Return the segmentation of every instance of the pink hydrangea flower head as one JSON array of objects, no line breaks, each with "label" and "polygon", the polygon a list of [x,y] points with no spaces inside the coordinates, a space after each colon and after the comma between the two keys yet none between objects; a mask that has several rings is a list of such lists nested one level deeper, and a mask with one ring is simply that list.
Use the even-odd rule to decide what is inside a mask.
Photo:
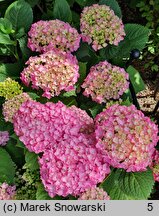
[{"label": "pink hydrangea flower head", "polygon": [[9,132],[7,131],[0,131],[0,146],[5,146],[9,140]]},{"label": "pink hydrangea flower head", "polygon": [[33,90],[34,89],[42,89],[44,93],[43,92],[43,96],[48,98],[49,100],[51,97],[58,96],[61,92],[62,90],[69,91],[73,90],[74,88],[74,84],[77,82],[79,75],[78,71],[79,69],[78,63],[76,57],[69,53],[66,53],[61,51],[53,50],[55,51],[50,51],[39,56],[34,57],[30,57],[28,61],[26,63],[28,66],[22,71],[21,75],[21,79],[23,83],[28,87],[31,82]]},{"label": "pink hydrangea flower head", "polygon": [[13,122],[13,117],[18,110],[22,103],[28,100],[31,100],[30,96],[26,93],[22,93],[9,100],[5,101],[5,103],[3,105],[3,115],[6,122]]},{"label": "pink hydrangea flower head", "polygon": [[136,109],[134,105],[128,106],[113,105],[107,109],[96,116],[95,121],[95,131],[97,142],[96,147],[102,150],[105,154],[107,162],[112,166],[118,168],[124,168],[127,172],[131,172],[143,171],[151,164],[152,160],[152,156],[154,152],[156,145],[158,141],[158,130],[157,125],[150,120],[150,118],[144,116],[142,112]]},{"label": "pink hydrangea flower head", "polygon": [[80,29],[82,33],[82,38],[84,42],[92,43],[92,48],[96,51],[102,48],[107,46],[109,44],[114,45],[118,45],[120,41],[124,39],[125,34],[124,30],[124,26],[121,19],[117,16],[115,15],[113,10],[111,10],[109,6],[103,5],[94,4],[94,5],[87,7],[85,7],[81,15],[80,24]]},{"label": "pink hydrangea flower head", "polygon": [[119,98],[129,87],[129,83],[128,81],[129,77],[127,72],[122,68],[115,66],[112,65],[106,61],[103,61],[94,66],[91,67],[90,72],[84,81],[84,82],[81,87],[85,89],[83,93],[87,97],[91,96],[93,101],[97,101],[95,102],[100,103],[106,102],[111,99],[119,99]]},{"label": "pink hydrangea flower head", "polygon": [[150,166],[153,172],[154,180],[158,182],[159,182],[159,151],[157,150],[156,149],[153,155],[153,160],[151,166]]},{"label": "pink hydrangea flower head", "polygon": [[93,187],[95,188],[91,188],[86,191],[80,195],[81,196],[77,199],[80,200],[110,200],[110,198],[107,193],[107,192],[102,189],[103,188]]},{"label": "pink hydrangea flower head", "polygon": [[40,102],[32,101],[25,101],[20,108],[14,117],[13,121],[14,125],[14,130],[19,138],[25,145],[30,151],[37,153],[45,151],[46,149],[50,149],[52,146],[56,146],[60,142],[74,136],[77,137],[83,134],[89,138],[94,130],[94,123],[92,118],[88,116],[86,112],[74,106],[68,107],[61,102],[55,103],[49,102],[45,104],[41,104]]},{"label": "pink hydrangea flower head", "polygon": [[[110,169],[108,165],[105,161],[103,155],[95,148],[94,141],[95,141],[93,137],[87,137],[83,134],[75,136],[69,137],[66,139],[60,140],[58,147],[53,148],[49,151],[45,151],[42,157],[43,158],[39,158],[41,179],[44,185],[45,189],[48,193],[50,197],[54,197],[56,195],[64,196],[65,197],[70,194],[70,195],[77,196],[84,192],[86,190],[90,188],[94,187],[99,183],[103,181],[106,176],[110,173]],[[91,141],[92,145],[89,145]]]},{"label": "pink hydrangea flower head", "polygon": [[80,42],[81,37],[78,32],[75,28],[71,27],[69,23],[66,23],[60,20],[56,19],[57,20],[43,21],[39,21],[33,24],[32,25],[30,30],[28,34],[29,38],[28,39],[28,46],[32,51],[36,51],[42,53],[55,49],[59,49],[64,51],[67,52],[73,52],[77,50],[79,48]]},{"label": "pink hydrangea flower head", "polygon": [[0,200],[11,200],[15,199],[16,192],[15,189],[16,191],[16,186],[11,186],[4,182],[4,183],[0,185]]}]

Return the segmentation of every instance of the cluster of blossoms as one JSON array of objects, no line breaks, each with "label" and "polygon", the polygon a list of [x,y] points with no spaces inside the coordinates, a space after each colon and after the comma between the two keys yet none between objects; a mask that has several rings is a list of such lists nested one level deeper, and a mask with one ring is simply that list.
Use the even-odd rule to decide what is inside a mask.
[{"label": "cluster of blossoms", "polygon": [[40,52],[40,53],[49,51],[57,48],[66,52],[72,52],[76,51],[79,47],[81,38],[76,29],[70,26],[70,24],[64,22],[56,19],[57,20],[43,21],[37,21],[39,22],[33,24],[28,34],[29,35],[28,42],[28,46],[32,51],[36,51]]},{"label": "cluster of blossoms", "polygon": [[15,114],[23,103],[24,102],[28,100],[31,100],[30,96],[26,93],[22,93],[9,100],[5,101],[5,103],[3,105],[3,115],[6,122],[13,122],[13,118]]},{"label": "cluster of blossoms", "polygon": [[124,26],[121,19],[115,15],[113,10],[111,10],[109,6],[103,5],[94,4],[94,5],[87,7],[85,7],[81,15],[80,24],[80,29],[82,33],[82,38],[84,42],[92,43],[92,46],[95,51],[107,46],[109,44],[118,45],[120,41],[124,39],[125,34],[124,30]]},{"label": "cluster of blossoms", "polygon": [[6,100],[11,99],[15,96],[22,93],[22,89],[18,82],[15,81],[10,78],[7,78],[4,82],[0,82],[0,96],[5,98]]},{"label": "cluster of blossoms", "polygon": [[79,75],[78,71],[79,69],[78,63],[76,57],[69,53],[66,53],[61,51],[53,50],[55,51],[50,51],[46,53],[42,54],[38,57],[30,57],[28,61],[25,63],[28,65],[23,71],[21,74],[21,79],[26,86],[29,86],[30,83],[32,83],[32,88],[35,89],[41,89],[44,91],[43,96],[48,98],[49,99],[54,96],[58,96],[62,90],[69,91],[73,90],[74,88],[74,84],[77,82]]},{"label": "cluster of blossoms", "polygon": [[9,140],[9,135],[8,131],[0,131],[0,146],[5,146]]},{"label": "cluster of blossoms", "polygon": [[4,183],[0,185],[0,200],[13,200],[15,197],[16,193],[15,189],[16,191],[16,187],[15,186],[11,186],[4,182]]},{"label": "cluster of blossoms", "polygon": [[108,192],[105,192],[102,188],[94,187],[96,188],[91,188],[86,191],[81,195],[80,196],[78,200],[110,200],[110,198],[107,193]]},{"label": "cluster of blossoms", "polygon": [[90,188],[95,187],[99,183],[103,181],[106,176],[111,172],[107,163],[106,163],[102,154],[98,152],[94,145],[90,145],[89,142],[94,142],[83,135],[76,137],[71,137],[66,140],[61,140],[57,147],[45,152],[42,157],[39,161],[40,165],[40,170],[41,178],[46,190],[49,193],[50,197],[54,197],[56,194],[64,196],[64,197],[70,194],[75,196],[79,195],[83,192]]},{"label": "cluster of blossoms", "polygon": [[84,81],[84,82],[81,87],[85,89],[83,94],[89,98],[89,94],[92,98],[92,100],[96,101],[97,103],[101,103],[106,102],[111,99],[118,99],[129,87],[128,77],[129,78],[128,73],[122,68],[115,66],[112,65],[106,61],[103,61],[96,65],[91,67],[90,72]]},{"label": "cluster of blossoms", "polygon": [[43,156],[39,158],[41,179],[50,196],[53,197],[57,194],[59,195],[66,196],[70,194],[75,195],[79,195],[87,189],[93,187],[98,183],[103,181],[106,176],[110,171],[109,165],[107,164],[103,155],[95,146],[94,126],[93,119],[88,116],[86,112],[74,106],[66,107],[63,103],[59,102],[55,104],[50,102],[43,104],[33,101],[25,101],[22,105],[14,117],[14,129],[19,138],[26,146],[30,151],[34,151],[35,153],[44,152]]},{"label": "cluster of blossoms", "polygon": [[34,152],[39,153],[49,149],[59,143],[59,141],[65,140],[65,143],[71,137],[75,136],[75,138],[80,135],[85,134],[85,136],[89,137],[93,130],[93,119],[88,116],[86,112],[76,107],[77,106],[66,107],[63,103],[59,102],[55,104],[50,102],[44,104],[34,101],[29,101],[24,102],[16,114],[15,113],[13,124],[14,122],[14,129],[19,138],[26,146],[29,150]]},{"label": "cluster of blossoms", "polygon": [[153,172],[154,180],[158,182],[159,182],[159,151],[155,150],[155,151],[153,155],[153,161],[151,165],[152,170]]},{"label": "cluster of blossoms", "polygon": [[158,139],[158,130],[157,126],[149,118],[144,116],[142,112],[136,109],[134,105],[129,106],[129,107],[117,105],[113,105],[107,109],[96,116],[95,121],[95,131],[97,142],[96,147],[105,152],[106,159],[108,163],[114,167],[118,168],[122,168],[129,172],[143,171],[146,170],[147,166],[151,165],[152,160],[152,156],[154,152]]}]

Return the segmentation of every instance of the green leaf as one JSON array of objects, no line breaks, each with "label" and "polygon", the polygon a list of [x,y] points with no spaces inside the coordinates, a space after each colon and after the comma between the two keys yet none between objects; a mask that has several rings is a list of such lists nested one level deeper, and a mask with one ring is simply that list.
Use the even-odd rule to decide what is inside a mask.
[{"label": "green leaf", "polygon": [[31,7],[33,7],[39,3],[39,0],[27,0],[25,1],[29,3]]},{"label": "green leaf", "polygon": [[148,199],[151,193],[154,183],[152,171],[149,168],[147,171],[141,172],[127,172],[121,169],[113,169],[111,173],[106,179],[100,186],[101,187],[106,191],[107,191],[110,196],[112,200],[144,200]]},{"label": "green leaf", "polygon": [[12,139],[10,139],[6,146],[5,147],[5,148],[11,157],[14,162],[15,163],[19,166],[23,166],[25,162],[24,155],[24,151],[23,149],[16,146],[16,141]]},{"label": "green leaf", "polygon": [[87,63],[79,62],[79,72],[80,76],[76,85],[78,89],[79,86],[79,89],[81,85],[86,77],[86,75]]},{"label": "green leaf", "polygon": [[99,3],[99,4],[103,5],[104,4],[110,7],[119,18],[123,17],[122,16],[121,8],[120,7],[117,1],[115,0],[110,0],[112,1],[108,0],[100,0]]},{"label": "green leaf", "polygon": [[15,79],[19,78],[20,72],[22,71],[23,67],[22,63],[20,60],[18,63],[8,64],[0,64],[0,81],[4,81],[7,77],[9,77],[13,79]]},{"label": "green leaf", "polygon": [[76,1],[80,6],[84,7],[85,6],[89,6],[96,3],[96,0],[76,0]]},{"label": "green leaf", "polygon": [[71,90],[73,91],[65,92],[61,95],[64,97],[66,97],[77,96],[75,90]]},{"label": "green leaf", "polygon": [[1,147],[0,148],[0,182],[4,182],[5,181],[10,184],[14,183],[15,169],[15,165],[12,160],[10,156],[7,152],[6,150]]},{"label": "green leaf", "polygon": [[28,31],[33,21],[33,12],[31,7],[28,3],[23,0],[19,0],[14,2],[13,2],[7,9],[5,13],[5,18],[7,18],[12,23],[13,27],[13,29],[17,32],[19,29],[24,28],[26,32]]},{"label": "green leaf", "polygon": [[10,39],[10,36],[7,34],[3,34],[5,33],[0,32],[0,44],[11,45],[16,45],[16,42]]},{"label": "green leaf", "polygon": [[[13,129],[13,124],[9,122],[6,122],[4,119],[4,117],[2,113],[2,109],[0,109],[0,131],[7,131],[12,133]],[[0,103],[2,104],[4,102]],[[5,100],[1,100],[3,101]]]},{"label": "green leaf", "polygon": [[76,1],[80,6],[84,6],[83,7],[87,4],[88,0],[76,0]]},{"label": "green leaf", "polygon": [[72,27],[77,28],[75,29],[80,29],[80,15],[74,11],[72,11],[72,21],[73,19]]},{"label": "green leaf", "polygon": [[31,92],[27,92],[28,95],[34,100],[38,99],[39,98],[41,97],[39,96],[35,93]]},{"label": "green leaf", "polygon": [[16,147],[23,148],[21,149],[26,149],[26,148],[22,142],[20,141],[18,136],[14,133],[10,136],[10,137],[14,139],[15,141],[16,139],[17,144],[16,142]]},{"label": "green leaf", "polygon": [[141,91],[145,89],[145,85],[141,77],[139,72],[132,66],[129,66],[127,69],[127,71],[129,74],[130,79],[134,88],[136,94]]},{"label": "green leaf", "polygon": [[88,49],[90,49],[88,44],[86,43],[81,43],[81,45],[77,51],[76,50],[76,54],[78,61],[84,62],[88,62],[89,61],[91,56],[90,55],[90,50]]},{"label": "green leaf", "polygon": [[70,23],[72,20],[72,15],[69,4],[68,4],[66,0],[55,0],[55,2],[53,12],[54,19],[59,19],[63,21],[68,22]]},{"label": "green leaf", "polygon": [[28,39],[26,35],[18,39],[20,50],[21,48],[21,51],[24,61],[27,61],[30,56],[31,56],[31,52],[29,48],[27,47],[27,43]]},{"label": "green leaf", "polygon": [[38,159],[38,155],[33,152],[26,151],[25,155],[25,159],[27,168],[31,168],[29,169],[33,171],[39,169]]},{"label": "green leaf", "polygon": [[132,104],[132,103],[128,97],[126,100],[121,102],[121,105],[127,106],[131,106]]},{"label": "green leaf", "polygon": [[76,0],[67,0],[67,1],[70,6],[74,6],[73,5],[75,1]]},{"label": "green leaf", "polygon": [[138,24],[126,24],[125,27],[125,31],[126,35],[123,41],[120,42],[118,46],[110,45],[100,51],[100,55],[104,58],[108,60],[114,58],[126,58],[130,57],[130,52],[134,49],[138,49],[141,51],[145,46],[148,41],[149,35],[150,32],[148,28]]},{"label": "green leaf", "polygon": [[46,190],[45,192],[45,189],[42,183],[39,183],[37,188],[36,197],[37,200],[60,200],[63,198],[59,196],[55,196],[54,198],[51,198],[48,194]]},{"label": "green leaf", "polygon": [[96,115],[100,113],[103,109],[103,106],[99,104],[98,104],[94,106],[89,109],[90,112],[93,118],[95,118]]},{"label": "green leaf", "polygon": [[39,200],[51,200],[51,198],[45,190],[43,185],[42,184],[38,184],[36,195],[36,199]]},{"label": "green leaf", "polygon": [[131,105],[132,103],[132,96],[130,90],[131,89],[127,89],[121,97],[122,101],[123,101],[122,104],[123,106],[124,104],[125,101],[130,101]]},{"label": "green leaf", "polygon": [[7,45],[1,44],[0,47],[0,55],[3,56],[13,56],[14,54],[14,46],[12,45]]},{"label": "green leaf", "polygon": [[17,40],[25,36],[26,34],[24,27],[20,27],[22,28],[18,29],[18,31],[17,31],[15,36]]},{"label": "green leaf", "polygon": [[66,106],[70,106],[74,105],[77,106],[77,102],[74,96],[72,96],[68,97],[59,98]]},{"label": "green leaf", "polygon": [[12,27],[12,23],[7,19],[5,18],[0,18],[0,29],[3,33],[8,34],[13,33]]}]

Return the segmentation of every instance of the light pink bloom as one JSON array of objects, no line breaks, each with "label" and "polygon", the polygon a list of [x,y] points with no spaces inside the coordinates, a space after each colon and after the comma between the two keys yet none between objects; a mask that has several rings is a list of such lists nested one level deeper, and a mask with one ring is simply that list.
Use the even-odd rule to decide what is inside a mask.
[{"label": "light pink bloom", "polygon": [[102,189],[103,188],[93,187],[95,188],[91,188],[86,191],[80,195],[81,196],[77,199],[80,200],[110,200],[110,198],[107,193],[107,192]]},{"label": "light pink bloom", "polygon": [[156,149],[153,155],[153,158],[151,166],[150,166],[153,172],[154,180],[158,182],[159,182],[159,151],[157,150]]},{"label": "light pink bloom", "polygon": [[16,186],[10,186],[6,183],[4,181],[4,183],[0,185],[0,200],[13,200],[15,197],[16,192],[15,189],[16,191]]},{"label": "light pink bloom", "polygon": [[22,103],[28,100],[31,100],[30,96],[26,93],[22,93],[9,100],[6,100],[4,104],[3,105],[3,115],[6,122],[13,122],[13,117],[18,110]]},{"label": "light pink bloom", "polygon": [[129,84],[128,79],[129,77],[127,72],[122,68],[115,66],[112,65],[106,61],[103,61],[94,66],[92,66],[89,73],[81,87],[85,89],[83,94],[88,97],[91,96],[92,100],[97,102],[98,103],[106,103],[108,100],[113,99],[119,99],[120,96],[129,88]]},{"label": "light pink bloom", "polygon": [[94,4],[94,5],[87,7],[84,8],[81,15],[80,24],[80,29],[82,33],[82,37],[83,41],[88,43],[92,43],[92,48],[96,51],[102,48],[107,46],[109,44],[118,46],[119,42],[123,40],[125,35],[124,28],[122,21],[119,17],[115,15],[113,10],[111,10],[109,6],[103,5]]},{"label": "light pink bloom", "polygon": [[60,20],[56,19],[57,20],[43,21],[39,21],[33,24],[32,25],[30,30],[28,34],[29,38],[28,39],[28,47],[33,51],[37,51],[41,53],[42,53],[55,49],[57,49],[68,52],[73,52],[77,50],[79,48],[81,36],[79,35],[77,30],[75,28],[71,27],[69,23],[66,23]]},{"label": "light pink bloom", "polygon": [[43,96],[48,98],[50,99],[51,97],[58,96],[61,92],[63,90],[67,91],[71,91],[74,87],[74,86],[78,79],[79,75],[78,71],[79,69],[78,63],[76,57],[69,53],[66,53],[61,51],[53,50],[55,51],[50,51],[46,53],[39,56],[31,57],[29,59],[26,63],[27,67],[22,71],[21,75],[21,79],[23,83],[27,86],[29,86],[30,82],[32,85],[31,85],[33,89],[42,89],[44,93],[43,92]]},{"label": "light pink bloom", "polygon": [[0,146],[5,146],[9,140],[9,132],[7,131],[0,131]]},{"label": "light pink bloom", "polygon": [[100,149],[105,152],[106,160],[111,166],[118,168],[122,168],[129,172],[143,171],[147,169],[147,166],[151,165],[152,161],[152,156],[155,150],[155,147],[158,141],[158,127],[147,117],[140,111],[136,109],[134,105],[128,106],[113,105],[107,109],[96,116],[95,121],[95,131],[97,142],[96,147]]}]

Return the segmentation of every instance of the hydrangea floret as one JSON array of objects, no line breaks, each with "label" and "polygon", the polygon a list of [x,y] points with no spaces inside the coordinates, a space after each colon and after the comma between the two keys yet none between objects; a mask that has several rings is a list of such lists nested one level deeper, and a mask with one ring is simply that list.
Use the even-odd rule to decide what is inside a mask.
[{"label": "hydrangea floret", "polygon": [[91,67],[90,72],[84,81],[84,82],[81,87],[85,89],[84,90],[83,94],[88,97],[91,96],[92,100],[95,101],[100,104],[104,102],[105,104],[108,100],[113,99],[119,99],[119,98],[129,87],[129,80],[128,82],[129,77],[128,73],[122,68],[115,66],[112,65],[106,61],[103,61],[94,66]]},{"label": "hydrangea floret", "polygon": [[0,131],[0,146],[5,146],[9,140],[9,132],[7,131]]},{"label": "hydrangea floret", "polygon": [[110,200],[110,198],[107,193],[107,192],[102,189],[103,188],[93,187],[95,188],[91,188],[86,191],[80,195],[81,196],[77,199],[80,200]]},{"label": "hydrangea floret", "polygon": [[10,79],[12,78],[7,78],[5,81],[1,82],[0,83],[0,96],[5,98],[6,100],[11,99],[15,96],[22,93],[22,88],[19,84],[19,83],[14,80]]},{"label": "hydrangea floret", "polygon": [[[79,195],[88,189],[94,187],[99,183],[103,181],[106,176],[110,173],[110,169],[108,165],[105,161],[103,156],[95,147],[94,143],[94,139],[88,138],[83,135],[79,135],[75,137],[69,137],[60,141],[57,148],[55,147],[48,151],[45,151],[43,155],[39,160],[40,166],[40,171],[41,179],[44,185],[45,189],[51,197],[58,195],[66,197],[68,195],[78,196]],[[91,140],[92,145],[89,144]]]},{"label": "hydrangea floret", "polygon": [[150,166],[153,172],[154,180],[158,182],[159,182],[159,151],[157,150],[156,149],[153,155],[153,160],[151,166]]},{"label": "hydrangea floret", "polygon": [[3,105],[3,110],[2,108],[4,118],[6,122],[11,122],[11,123],[13,122],[13,118],[15,114],[18,110],[22,104],[24,102],[28,100],[31,100],[30,96],[26,93],[22,93],[20,94],[9,100],[8,101],[7,99]]},{"label": "hydrangea floret", "polygon": [[69,53],[66,53],[61,51],[53,50],[55,51],[50,51],[37,57],[30,57],[28,61],[26,63],[27,67],[22,71],[21,75],[21,79],[23,83],[27,86],[29,86],[30,82],[32,85],[31,85],[33,89],[42,89],[44,92],[42,96],[47,97],[49,100],[51,97],[58,96],[61,92],[62,90],[69,91],[74,90],[74,84],[77,82],[79,75],[78,71],[79,69],[78,63],[76,57]]},{"label": "hydrangea floret", "polygon": [[105,154],[107,162],[112,166],[116,168],[122,168],[129,172],[133,172],[142,171],[146,170],[149,165],[151,164],[152,160],[152,156],[154,152],[158,139],[158,127],[147,117],[140,111],[136,109],[134,105],[128,106],[113,105],[107,109],[96,116],[95,121],[95,131],[97,142],[96,147],[102,150]]},{"label": "hydrangea floret", "polygon": [[120,41],[124,39],[125,34],[124,30],[124,26],[121,19],[117,16],[115,15],[113,10],[111,10],[109,6],[103,5],[93,4],[95,5],[89,6],[84,8],[81,15],[80,24],[80,29],[82,33],[82,38],[84,42],[88,42],[90,45],[92,42],[92,48],[96,51],[102,48],[107,46],[109,44],[114,45],[118,45]]},{"label": "hydrangea floret", "polygon": [[71,27],[71,25],[60,20],[56,19],[57,20],[43,21],[39,21],[33,24],[32,25],[30,30],[28,34],[29,38],[28,39],[28,46],[32,51],[36,51],[42,53],[52,50],[57,48],[66,52],[73,52],[77,50],[79,48],[81,36],[75,28]]},{"label": "hydrangea floret", "polygon": [[11,200],[15,199],[16,191],[16,186],[11,186],[4,182],[5,183],[0,184],[0,200]]},{"label": "hydrangea floret", "polygon": [[80,109],[75,106],[67,107],[61,102],[56,103],[56,104],[49,102],[45,104],[40,103],[35,101],[25,101],[22,105],[16,114],[15,113],[13,124],[14,122],[14,130],[19,138],[25,145],[29,150],[34,152],[39,153],[51,148],[52,146],[56,146],[61,140],[66,140],[71,137],[80,137],[80,135],[84,134],[89,137],[94,130],[94,126],[93,119],[84,111]]}]

